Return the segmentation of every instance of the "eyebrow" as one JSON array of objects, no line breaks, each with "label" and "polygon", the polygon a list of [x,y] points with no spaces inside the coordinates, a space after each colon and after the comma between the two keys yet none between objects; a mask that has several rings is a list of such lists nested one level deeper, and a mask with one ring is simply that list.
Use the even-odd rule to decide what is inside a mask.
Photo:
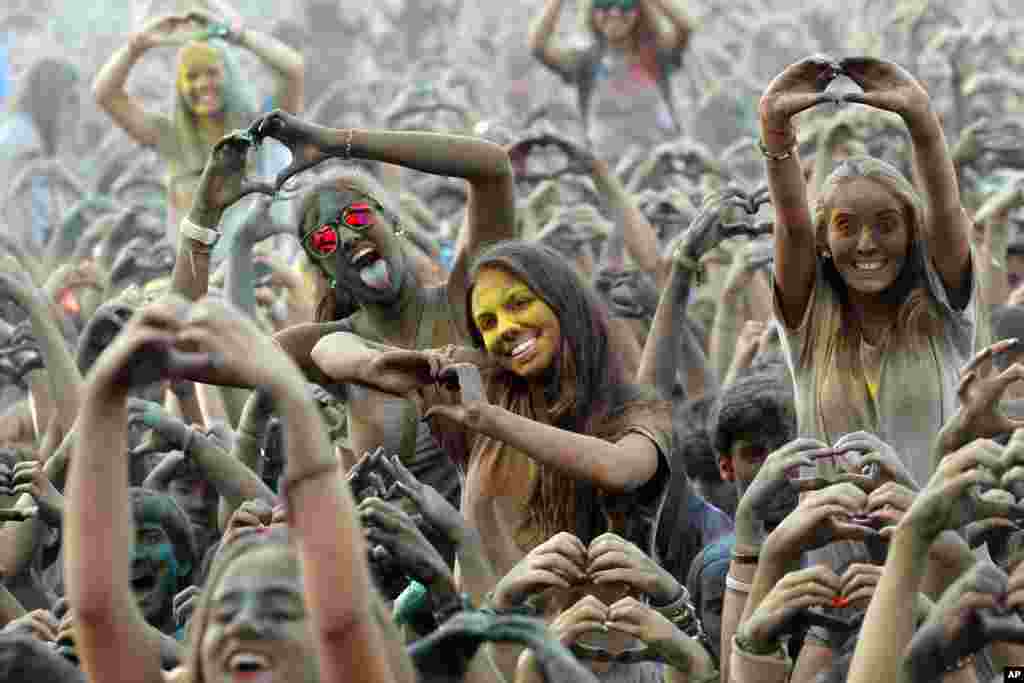
[{"label": "eyebrow", "polygon": [[[295,586],[287,584],[276,584],[254,591],[262,598],[272,599],[281,597],[302,602],[302,593]],[[230,589],[225,591],[214,599],[214,603],[221,603],[239,599],[245,593],[250,592],[249,589],[238,588],[236,589]]]}]

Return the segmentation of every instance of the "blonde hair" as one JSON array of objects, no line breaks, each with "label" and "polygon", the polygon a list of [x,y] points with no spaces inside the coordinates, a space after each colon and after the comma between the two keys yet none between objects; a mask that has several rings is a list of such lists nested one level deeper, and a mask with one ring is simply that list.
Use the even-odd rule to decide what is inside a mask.
[{"label": "blonde hair", "polygon": [[[224,72],[223,87],[222,91],[226,132],[239,128],[246,128],[258,111],[258,103],[245,86],[237,61],[224,41],[217,39],[210,39],[204,42],[194,41],[183,46],[179,52],[176,74],[181,67],[180,62],[183,55],[198,42],[206,45],[219,54]],[[173,173],[175,177],[203,170],[212,147],[203,141],[200,135],[196,116],[182,94],[177,75],[175,81],[175,105],[172,119],[182,152],[182,167]]]},{"label": "blonde hair", "polygon": [[[842,161],[821,185],[814,213],[815,238],[818,249],[826,247],[831,205],[836,193],[844,185],[856,179],[868,179],[885,189],[901,203],[909,233],[908,255],[896,282],[882,294],[889,302],[898,304],[897,316],[893,325],[883,338],[883,345],[891,343],[906,346],[915,346],[926,343],[928,338],[939,332],[940,308],[928,285],[926,271],[926,255],[922,240],[925,229],[925,206],[922,198],[908,180],[896,169],[882,160],[866,156],[854,156]],[[822,257],[820,261],[826,280],[837,292],[842,303],[840,332],[843,343],[857,350],[863,334],[850,309],[845,283],[830,259]]]}]

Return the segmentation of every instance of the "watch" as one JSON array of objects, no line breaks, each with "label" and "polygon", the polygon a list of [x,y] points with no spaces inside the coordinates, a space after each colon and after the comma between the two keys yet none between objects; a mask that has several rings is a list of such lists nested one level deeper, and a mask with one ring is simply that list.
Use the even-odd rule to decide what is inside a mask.
[{"label": "watch", "polygon": [[208,250],[212,250],[220,238],[222,234],[218,231],[202,227],[194,223],[187,216],[182,219],[180,226],[181,233],[193,241],[202,245]]}]

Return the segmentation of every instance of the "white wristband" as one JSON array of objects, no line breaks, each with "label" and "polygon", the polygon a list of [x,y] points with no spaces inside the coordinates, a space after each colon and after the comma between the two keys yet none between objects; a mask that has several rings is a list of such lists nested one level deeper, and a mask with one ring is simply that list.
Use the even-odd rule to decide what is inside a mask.
[{"label": "white wristband", "polygon": [[727,574],[726,579],[726,584],[727,588],[743,594],[749,594],[752,589],[752,584],[741,581]]},{"label": "white wristband", "polygon": [[186,216],[180,221],[180,229],[181,233],[190,239],[203,245],[208,249],[212,249],[220,239],[221,233],[217,231],[199,226],[194,223]]}]

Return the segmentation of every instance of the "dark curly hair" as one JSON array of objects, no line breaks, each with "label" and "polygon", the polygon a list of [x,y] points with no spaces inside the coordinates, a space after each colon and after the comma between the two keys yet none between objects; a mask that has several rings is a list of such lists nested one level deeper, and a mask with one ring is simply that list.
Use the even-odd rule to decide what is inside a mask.
[{"label": "dark curly hair", "polygon": [[782,445],[794,438],[796,431],[795,406],[791,383],[788,376],[782,375],[776,368],[766,368],[765,371],[742,376],[723,390],[715,407],[715,413],[712,420],[712,439],[714,447],[720,457],[729,453],[735,441],[743,437],[754,437],[758,442],[774,446]]}]

